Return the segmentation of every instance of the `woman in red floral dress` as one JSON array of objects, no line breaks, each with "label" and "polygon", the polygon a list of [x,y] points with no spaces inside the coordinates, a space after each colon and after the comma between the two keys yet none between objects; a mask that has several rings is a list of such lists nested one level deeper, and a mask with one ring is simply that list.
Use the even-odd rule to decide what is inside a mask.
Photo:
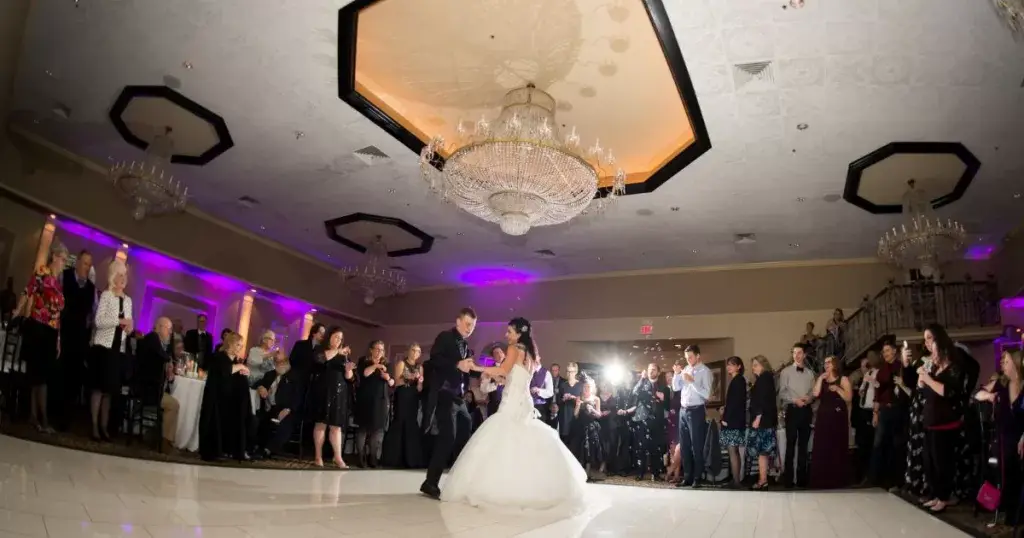
[{"label": "woman in red floral dress", "polygon": [[64,306],[64,298],[60,278],[68,259],[68,250],[56,240],[50,248],[47,265],[37,269],[27,286],[21,307],[19,311],[25,318],[22,328],[21,356],[27,361],[27,377],[32,388],[30,409],[31,421],[41,433],[54,433],[48,422],[47,409],[47,384],[52,375],[59,353],[59,338],[60,316]]}]

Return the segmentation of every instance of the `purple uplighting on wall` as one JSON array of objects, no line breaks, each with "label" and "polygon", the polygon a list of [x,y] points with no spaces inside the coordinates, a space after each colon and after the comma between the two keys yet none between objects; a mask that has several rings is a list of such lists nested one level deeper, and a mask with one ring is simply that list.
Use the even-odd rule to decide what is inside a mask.
[{"label": "purple uplighting on wall", "polygon": [[1012,297],[1000,300],[1000,307],[1008,309],[1020,309],[1024,310],[1024,297]]},{"label": "purple uplighting on wall", "polygon": [[115,249],[119,248],[123,242],[117,240],[110,236],[81,224],[77,222],[58,218],[57,223],[60,229],[78,236],[103,246]]},{"label": "purple uplighting on wall", "polygon": [[994,246],[986,245],[970,245],[965,252],[964,258],[968,260],[989,260],[996,250]]},{"label": "purple uplighting on wall", "polygon": [[531,282],[535,279],[535,275],[522,271],[505,268],[474,268],[462,272],[459,277],[460,281],[466,284],[478,286],[483,286],[507,284],[523,284]]}]

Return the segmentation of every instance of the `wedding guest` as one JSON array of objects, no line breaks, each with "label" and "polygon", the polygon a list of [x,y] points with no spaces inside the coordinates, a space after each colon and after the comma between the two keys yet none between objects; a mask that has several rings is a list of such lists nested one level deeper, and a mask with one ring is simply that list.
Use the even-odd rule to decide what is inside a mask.
[{"label": "wedding guest", "polygon": [[582,389],[578,376],[579,371],[577,363],[573,362],[569,362],[566,366],[566,377],[560,384],[558,391],[560,398],[558,403],[559,409],[557,416],[557,428],[560,436],[567,446],[572,427],[573,418],[573,409]]},{"label": "wedding guest", "polygon": [[850,484],[849,437],[849,420],[850,412],[849,403],[852,399],[852,388],[848,378],[842,375],[840,361],[835,357],[830,356],[825,358],[823,367],[824,371],[818,378],[813,389],[814,397],[820,402],[818,408],[814,426],[815,440],[811,459],[810,486],[816,489],[833,489],[845,487]]},{"label": "wedding guest", "polygon": [[944,329],[937,325],[931,325],[924,332],[925,347],[931,352],[931,365],[922,365],[918,370],[918,386],[924,393],[925,459],[926,471],[931,488],[930,500],[923,503],[933,514],[944,511],[953,493],[954,470],[957,464],[956,455],[964,419],[962,394],[964,387],[964,374],[954,362],[955,346]]},{"label": "wedding guest", "polygon": [[167,317],[161,317],[156,321],[153,331],[147,334],[140,343],[135,360],[137,365],[134,381],[138,386],[144,406],[158,406],[162,414],[162,427],[163,451],[168,452],[174,451],[180,403],[166,391],[174,381],[174,374],[171,358],[166,352],[167,344],[172,338],[172,323]]},{"label": "wedding guest", "polygon": [[[671,390],[668,408],[668,426],[667,430],[668,440],[668,448],[666,481],[677,485],[682,480],[682,457],[679,444],[679,423],[681,407],[681,392],[677,390]],[[677,359],[674,363],[672,369],[672,380],[681,373],[686,364],[685,359]]]},{"label": "wedding guest", "polygon": [[996,451],[998,456],[1000,481],[1000,510],[1006,513],[1005,524],[1014,525],[1018,520],[1018,510],[1022,481],[1022,473],[1019,461],[1020,454],[1024,454],[1024,397],[1024,375],[1022,377],[1021,352],[1007,350],[1002,353],[1000,362],[1001,376],[985,385],[975,396],[977,400],[994,403],[997,444]]},{"label": "wedding guest", "polygon": [[215,352],[225,352],[225,348],[224,345],[226,337],[231,334],[235,334],[233,330],[229,328],[223,328],[220,334],[220,339],[219,343],[215,346]]},{"label": "wedding guest", "polygon": [[534,357],[533,366],[533,370],[530,385],[531,394],[533,398],[534,406],[538,413],[538,417],[543,421],[546,415],[552,407],[552,401],[555,393],[554,384],[554,380],[550,372],[542,366],[541,357],[538,355]]},{"label": "wedding guest", "polygon": [[430,360],[425,363],[424,380],[426,396],[423,411],[423,428],[427,433],[436,425],[437,431],[433,444],[426,477],[420,488],[421,493],[435,499],[440,499],[440,478],[451,457],[455,441],[455,421],[452,420],[456,399],[460,400],[463,392],[463,375],[469,372],[473,364],[466,340],[474,331],[477,319],[476,311],[466,306],[457,315],[454,327],[438,334],[431,349]]},{"label": "wedding guest", "polygon": [[573,412],[574,416],[573,431],[570,437],[572,451],[586,471],[589,481],[602,480],[604,476],[600,469],[604,466],[600,431],[600,419],[602,415],[602,411],[593,380],[587,376],[583,376],[581,383],[582,387],[579,398],[575,402]]},{"label": "wedding guest", "polygon": [[738,487],[742,484],[740,447],[746,446],[746,437],[747,383],[744,374],[744,365],[742,359],[736,356],[726,358],[726,369],[729,380],[724,407],[721,412],[721,445],[727,448],[734,487]]},{"label": "wedding guest", "polygon": [[778,423],[778,413],[776,400],[775,379],[770,363],[762,354],[751,359],[751,367],[755,380],[750,392],[749,412],[750,424],[746,445],[748,458],[757,457],[759,478],[753,489],[758,490],[766,488],[768,484],[768,474],[770,465],[777,455],[777,445],[776,430]]},{"label": "wedding guest", "polygon": [[193,356],[195,361],[202,367],[206,358],[212,356],[213,352],[213,341],[212,336],[207,330],[207,325],[208,319],[206,314],[201,313],[196,316],[196,328],[186,332],[184,338],[185,350]]},{"label": "wedding guest", "polygon": [[265,374],[261,380],[256,383],[257,391],[261,399],[261,405],[258,413],[257,455],[261,458],[268,458],[281,454],[284,446],[291,437],[296,421],[296,414],[292,411],[295,407],[296,386],[290,374],[290,364],[286,355],[279,350],[274,356],[273,363],[275,368]]},{"label": "wedding guest", "polygon": [[923,360],[914,356],[912,350],[905,346],[901,353],[902,373],[902,385],[911,388],[912,392],[910,409],[908,417],[906,459],[906,466],[904,478],[904,489],[923,503],[931,499],[927,497],[931,488],[926,471],[924,456],[926,442],[924,421],[925,393],[918,384],[918,370],[924,364]]},{"label": "wedding guest", "polygon": [[874,437],[872,445],[868,478],[869,484],[878,485],[887,488],[897,486],[903,474],[902,470],[905,460],[903,452],[906,444],[906,433],[910,402],[910,391],[903,382],[904,367],[895,341],[888,339],[882,345],[882,360],[878,362],[874,376],[873,409],[871,424],[874,428]]},{"label": "wedding guest", "polygon": [[813,345],[820,337],[814,333],[815,325],[813,322],[809,321],[806,324],[805,333],[800,337],[800,342],[806,345]]},{"label": "wedding guest", "polygon": [[289,361],[293,379],[298,384],[296,388],[297,392],[296,399],[300,414],[306,412],[303,407],[306,400],[306,391],[311,382],[311,378],[316,370],[313,365],[317,362],[315,349],[325,340],[326,328],[322,323],[314,323],[311,327],[307,338],[297,341],[293,346],[289,355]]},{"label": "wedding guest", "polygon": [[815,385],[815,375],[805,364],[805,350],[803,344],[797,343],[792,348],[793,363],[782,370],[779,377],[779,399],[785,409],[785,422],[786,452],[782,480],[786,487],[806,487],[808,482],[807,467],[807,450],[810,437],[813,414],[812,408],[813,396],[812,392]]},{"label": "wedding guest", "polygon": [[249,459],[245,451],[248,437],[247,426],[250,421],[251,413],[247,382],[244,397],[238,392],[236,379],[246,380],[249,372],[241,358],[243,350],[242,338],[238,334],[230,333],[225,336],[222,350],[211,355],[204,366],[207,375],[201,404],[199,428],[200,442],[200,455],[204,461],[215,461],[226,455],[241,460]]},{"label": "wedding guest", "polygon": [[481,405],[477,400],[474,391],[466,391],[463,395],[463,400],[470,417],[470,421],[468,422],[469,432],[467,438],[478,429],[485,419],[485,405]]},{"label": "wedding guest", "polygon": [[265,374],[275,370],[274,350],[274,346],[276,342],[276,336],[274,332],[270,330],[266,330],[263,334],[258,345],[251,348],[247,356],[247,365],[250,371],[249,381],[252,386],[264,378]]},{"label": "wedding guest", "polygon": [[673,379],[673,389],[679,391],[681,404],[678,434],[684,474],[684,479],[676,486],[699,488],[705,470],[704,449],[707,431],[706,412],[705,406],[710,394],[711,384],[711,372],[702,362],[699,345],[689,345],[683,351],[688,365]]},{"label": "wedding guest", "polygon": [[21,331],[21,355],[27,362],[27,378],[31,387],[30,420],[38,431],[44,433],[55,433],[49,423],[47,409],[47,386],[54,374],[54,370],[60,349],[59,332],[61,315],[65,305],[63,290],[58,278],[67,263],[68,251],[60,242],[54,240],[49,250],[46,265],[38,268],[30,280],[18,308],[19,313],[25,318]]},{"label": "wedding guest", "polygon": [[[483,373],[480,378],[480,388],[482,393],[486,394],[486,415],[489,416],[497,412],[501,402],[504,386],[504,379],[493,379]],[[505,356],[504,349],[499,345],[495,345],[492,349],[490,353],[495,366],[499,366],[504,362]],[[476,400],[481,401],[478,397]]]},{"label": "wedding guest", "polygon": [[112,397],[120,395],[127,360],[126,353],[127,340],[134,330],[131,299],[125,292],[127,281],[127,267],[122,260],[114,260],[108,267],[108,287],[100,294],[95,319],[95,331],[92,342],[93,354],[89,369],[91,394],[90,407],[92,422],[92,437],[94,441],[109,441],[108,424]]},{"label": "wedding guest", "polygon": [[856,449],[855,467],[857,472],[863,479],[862,485],[866,486],[871,483],[870,474],[870,460],[872,456],[875,433],[875,408],[876,388],[881,386],[877,380],[878,368],[882,362],[875,350],[869,350],[866,356],[860,359],[860,367],[848,376],[852,387],[856,387],[855,400],[852,404],[851,425],[855,432],[854,437]]},{"label": "wedding guest", "polygon": [[86,367],[91,349],[90,343],[93,315],[96,303],[96,288],[90,277],[93,260],[91,253],[82,249],[75,260],[75,265],[64,270],[62,276],[62,288],[65,299],[65,307],[61,313],[60,330],[61,349],[59,367],[60,389],[55,402],[58,406],[56,419],[61,430],[67,430],[79,400],[83,393]]},{"label": "wedding guest", "polygon": [[601,415],[599,419],[602,448],[601,466],[599,470],[601,474],[614,473],[619,473],[619,453],[620,431],[623,425],[622,419],[617,413],[620,408],[620,404],[612,386],[606,382],[602,382],[599,387],[599,392]]},{"label": "wedding guest", "polygon": [[0,325],[5,326],[11,322],[18,304],[18,296],[14,290],[14,282],[13,277],[7,277],[5,288],[0,293]]},{"label": "wedding guest", "polygon": [[548,370],[552,380],[552,395],[548,402],[548,407],[545,411],[538,410],[541,414],[541,419],[557,430],[558,424],[557,420],[559,407],[561,400],[561,395],[560,391],[565,380],[561,375],[561,366],[557,363],[553,363]]},{"label": "wedding guest", "polygon": [[412,343],[405,358],[397,362],[394,369],[393,419],[388,426],[384,439],[384,446],[381,460],[384,466],[399,468],[421,468],[425,466],[419,426],[417,419],[419,411],[420,396],[423,386],[422,368],[419,362],[421,351],[419,343]]},{"label": "wedding guest", "polygon": [[374,468],[378,467],[378,459],[388,416],[388,391],[394,384],[394,380],[388,372],[387,365],[384,360],[385,350],[384,341],[375,340],[370,343],[367,356],[361,358],[358,364],[359,376],[355,408],[357,424],[359,428],[356,437],[356,452],[360,466]]},{"label": "wedding guest", "polygon": [[653,421],[657,418],[654,415],[655,401],[659,398],[665,399],[664,392],[659,392],[655,383],[659,373],[659,369],[656,363],[650,363],[645,372],[633,387],[631,394],[631,407],[617,411],[620,416],[629,417],[632,443],[633,466],[636,473],[636,481],[642,481],[647,473],[650,473],[652,482],[657,479],[661,471],[662,462],[661,455],[657,450],[657,443],[650,433]]},{"label": "wedding guest", "polygon": [[[981,485],[978,470],[980,466],[981,440],[983,435],[980,414],[971,408],[971,395],[976,389],[980,373],[980,364],[972,355],[969,348],[962,343],[954,342],[954,349],[951,359],[961,375],[963,386],[959,392],[964,416],[964,422],[959,434],[959,439],[955,456],[956,467],[953,484],[953,497],[959,500],[974,500]],[[936,330],[944,330],[941,326],[935,325]]]},{"label": "wedding guest", "polygon": [[[310,417],[314,424],[313,436],[314,442],[314,462],[317,467],[324,467],[322,449],[328,429],[330,441],[333,452],[333,460],[337,467],[344,469],[348,467],[343,458],[343,430],[347,427],[352,399],[355,365],[349,359],[351,352],[350,348],[344,344],[344,334],[340,327],[333,327],[329,331],[311,331],[310,341],[320,332],[325,334],[324,345],[316,347],[314,351],[316,370],[310,389]],[[296,377],[296,396],[302,393],[305,381]],[[292,365],[292,376],[296,375],[296,371]],[[308,374],[302,374],[308,380]]]}]

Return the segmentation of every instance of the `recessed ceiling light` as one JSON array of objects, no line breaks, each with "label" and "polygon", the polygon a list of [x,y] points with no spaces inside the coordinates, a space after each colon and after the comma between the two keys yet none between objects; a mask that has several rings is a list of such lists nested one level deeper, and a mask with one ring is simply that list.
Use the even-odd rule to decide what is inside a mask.
[{"label": "recessed ceiling light", "polygon": [[258,291],[254,288],[252,288],[248,291],[251,293],[255,293]]},{"label": "recessed ceiling light", "polygon": [[801,131],[807,130],[809,126],[807,123],[800,123],[798,124],[797,125],[797,129]]},{"label": "recessed ceiling light", "polygon": [[598,257],[597,260],[598,261],[602,261],[602,257]]},{"label": "recessed ceiling light", "polygon": [[789,246],[791,248],[799,248],[799,243],[790,243]]},{"label": "recessed ceiling light", "polygon": [[670,210],[674,212],[678,212],[680,209],[681,208],[677,206],[674,206],[670,207]]},{"label": "recessed ceiling light", "polygon": [[806,198],[804,197],[797,197],[796,200],[797,202],[802,203],[806,201]]},{"label": "recessed ceiling light", "polygon": [[262,225],[260,227],[261,230],[266,230],[266,227]]},{"label": "recessed ceiling light", "polygon": [[127,249],[129,248],[129,245],[126,243],[122,243],[122,248]]},{"label": "recessed ceiling light", "polygon": [[462,236],[463,234],[463,232],[459,231],[461,232],[457,232],[457,236]]},{"label": "recessed ceiling light", "polygon": [[392,188],[387,190],[389,194],[394,194],[396,193],[396,189]]},{"label": "recessed ceiling light", "polygon": [[1013,198],[1016,199],[1020,199],[1022,196],[1022,194],[1020,193],[1014,193]]},{"label": "recessed ceiling light", "polygon": [[325,255],[328,257],[326,258],[330,258],[333,256],[330,254]]},{"label": "recessed ceiling light", "polygon": [[696,254],[700,251],[697,249],[693,249],[690,251],[694,254]]},{"label": "recessed ceiling light", "polygon": [[55,214],[50,214],[49,217],[50,220],[55,220],[57,218]]},{"label": "recessed ceiling light", "polygon": [[192,63],[188,61],[184,61],[182,64],[182,67],[187,70],[189,70],[193,69],[193,65]]},{"label": "recessed ceiling light", "polygon": [[297,140],[302,139],[305,135],[305,133],[301,131],[295,131],[294,135],[296,139]]}]

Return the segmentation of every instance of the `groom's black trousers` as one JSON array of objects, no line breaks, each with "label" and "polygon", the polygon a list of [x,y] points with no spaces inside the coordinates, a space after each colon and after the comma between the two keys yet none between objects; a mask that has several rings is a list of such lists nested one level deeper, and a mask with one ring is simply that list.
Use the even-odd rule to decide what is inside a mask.
[{"label": "groom's black trousers", "polygon": [[426,483],[437,486],[444,470],[450,462],[455,442],[456,431],[453,413],[455,404],[457,400],[461,402],[461,398],[447,391],[438,391],[434,417],[438,430],[434,442],[426,477]]}]

